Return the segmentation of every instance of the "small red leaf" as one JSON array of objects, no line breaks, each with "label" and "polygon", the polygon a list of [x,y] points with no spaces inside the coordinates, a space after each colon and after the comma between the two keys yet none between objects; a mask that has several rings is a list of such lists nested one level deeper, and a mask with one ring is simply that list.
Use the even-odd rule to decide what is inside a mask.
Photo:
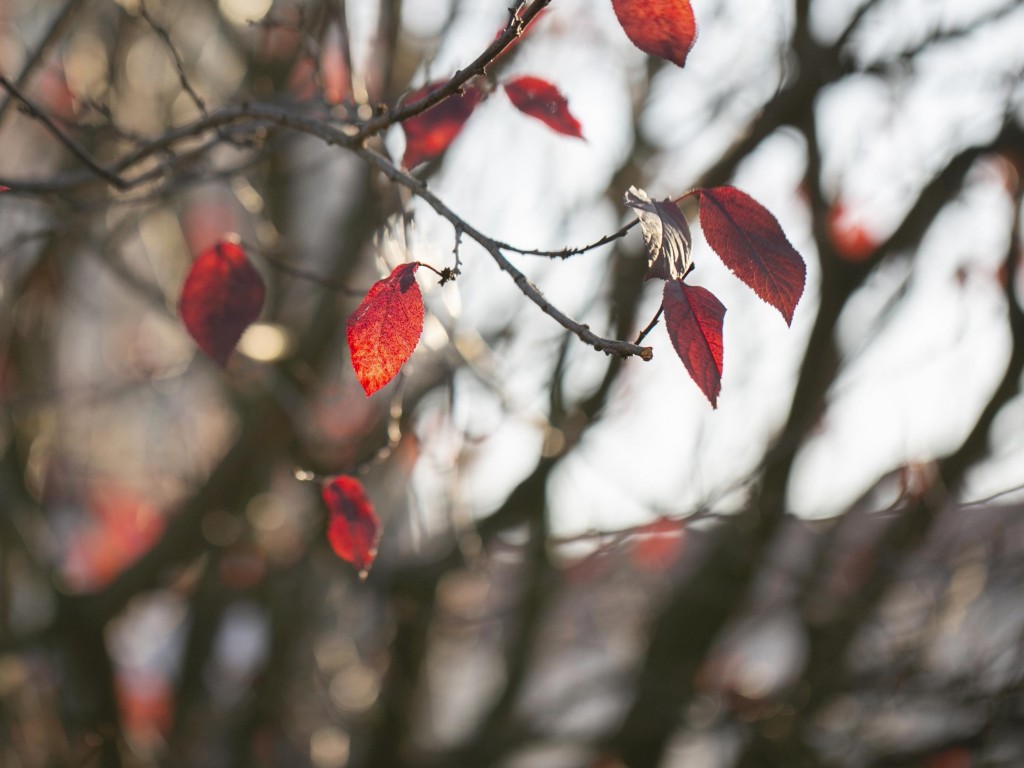
[{"label": "small red leaf", "polygon": [[186,328],[201,349],[222,366],[226,365],[228,358],[247,327],[259,316],[265,296],[264,282],[258,271],[249,262],[241,246],[235,242],[222,241],[202,252],[194,262],[184,283],[179,303],[179,313]]},{"label": "small red leaf", "polygon": [[400,265],[394,269],[390,276],[374,284],[359,306],[350,316],[347,323],[347,339],[353,368],[368,397],[391,381],[411,355],[417,344],[423,329],[424,309],[420,289],[413,275],[420,264],[413,262]]},{"label": "small red leaf", "polygon": [[720,391],[723,366],[723,325],[726,308],[711,292],[702,287],[686,285],[682,280],[667,281],[664,288],[663,303],[667,330],[674,347],[689,373],[713,406],[717,408],[717,398]]},{"label": "small red leaf", "polygon": [[505,83],[504,88],[513,105],[522,112],[543,122],[557,132],[576,138],[583,138],[580,124],[569,110],[567,101],[556,86],[545,80],[530,76],[522,76]]},{"label": "small red leaf", "polygon": [[839,257],[852,263],[858,263],[868,260],[876,251],[879,245],[878,240],[871,232],[861,219],[851,214],[840,201],[833,205],[828,214],[828,232],[829,238]]},{"label": "small red leaf", "polygon": [[625,33],[634,44],[647,54],[666,59],[683,68],[688,54],[695,41],[697,33],[694,15],[689,0],[612,0],[614,10]]},{"label": "small red leaf", "polygon": [[700,190],[699,216],[707,241],[730,270],[752,289],[760,298],[780,311],[787,323],[791,324],[794,312],[804,290],[806,277],[806,266],[802,258],[789,242],[775,217],[751,197],[739,190],[729,186]]},{"label": "small red leaf", "polygon": [[379,521],[360,481],[350,476],[337,476],[322,487],[322,497],[329,511],[327,534],[330,545],[337,556],[351,563],[364,579],[376,555],[380,531]]},{"label": "small red leaf", "polygon": [[[420,163],[434,159],[444,152],[462,130],[466,122],[483,97],[483,92],[477,86],[467,86],[462,94],[453,95],[421,113],[401,122],[407,141],[402,163],[405,168],[411,169]],[[445,84],[446,80],[428,84],[412,92],[403,100],[407,103],[412,103],[421,99]]]},{"label": "small red leaf", "polygon": [[624,201],[626,205],[636,210],[640,223],[645,246],[648,253],[649,267],[645,279],[659,278],[666,280],[682,279],[692,266],[691,249],[692,239],[688,224],[678,206],[672,200],[652,201],[645,191],[632,186],[625,194]]}]

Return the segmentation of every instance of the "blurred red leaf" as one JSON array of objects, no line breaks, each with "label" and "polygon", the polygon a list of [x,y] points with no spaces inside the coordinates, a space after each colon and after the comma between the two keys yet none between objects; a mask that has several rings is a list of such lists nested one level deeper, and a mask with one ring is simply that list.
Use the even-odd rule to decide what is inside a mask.
[{"label": "blurred red leaf", "polygon": [[[405,168],[411,169],[420,163],[434,159],[444,152],[458,135],[483,97],[483,92],[477,86],[467,86],[462,94],[455,94],[423,112],[401,122],[407,141],[402,163]],[[408,104],[418,101],[444,85],[445,81],[438,81],[426,85],[410,93],[403,101]]]},{"label": "blurred red leaf", "polygon": [[787,323],[791,324],[795,308],[804,291],[806,276],[806,266],[802,258],[789,242],[775,217],[751,197],[736,188],[725,186],[699,190],[700,201],[699,210],[700,222],[708,242],[729,269],[745,283],[763,300],[780,311]]},{"label": "blurred red leaf", "polygon": [[583,138],[580,124],[569,110],[567,101],[556,86],[545,80],[530,76],[522,76],[505,83],[504,88],[513,105],[522,112],[543,122],[557,132],[576,138]]},{"label": "blurred red leaf", "polygon": [[663,304],[667,329],[672,343],[688,372],[713,406],[717,408],[717,398],[720,391],[723,366],[723,324],[726,307],[709,291],[701,287],[687,285],[681,280],[665,282]]},{"label": "blurred red leaf", "polygon": [[870,258],[879,246],[877,240],[859,219],[849,213],[841,202],[837,202],[830,210],[828,216],[828,230],[829,238],[838,255],[845,260],[854,263],[862,262]]},{"label": "blurred red leaf", "polygon": [[689,52],[695,41],[697,33],[694,15],[689,0],[612,0],[614,10],[625,33],[636,46],[649,55],[660,57],[683,67]]},{"label": "blurred red leaf", "polygon": [[240,245],[229,241],[221,241],[201,253],[193,264],[185,281],[179,303],[179,313],[186,328],[201,349],[223,367],[227,360],[246,328],[259,316],[265,296],[265,287],[262,277],[250,263]]},{"label": "blurred red leaf", "polygon": [[323,486],[322,497],[329,511],[327,533],[329,542],[335,554],[353,565],[364,579],[375,557],[380,533],[379,521],[360,481],[352,476],[337,476]]},{"label": "blurred red leaf", "polygon": [[422,333],[424,312],[421,292],[413,274],[420,264],[413,262],[400,265],[394,269],[390,276],[374,284],[347,321],[347,338],[352,364],[357,377],[368,397],[391,381],[411,355]]},{"label": "blurred red leaf", "polygon": [[350,77],[343,50],[343,43],[340,28],[333,22],[327,30],[320,58],[320,70],[323,83],[324,100],[330,104],[339,104],[349,95],[350,83]]},{"label": "blurred red leaf", "polygon": [[6,186],[2,185],[0,185],[0,193],[9,192],[10,188]]},{"label": "blurred red leaf", "polygon": [[665,572],[675,564],[682,552],[686,534],[685,523],[664,517],[634,529],[631,541],[630,555],[633,562],[638,569],[650,572]]},{"label": "blurred red leaf", "polygon": [[626,205],[635,209],[640,222],[643,238],[648,255],[649,267],[645,279],[659,278],[666,280],[682,280],[692,265],[691,250],[692,238],[686,219],[676,204],[672,200],[652,201],[645,191],[632,186],[626,193],[624,200]]}]

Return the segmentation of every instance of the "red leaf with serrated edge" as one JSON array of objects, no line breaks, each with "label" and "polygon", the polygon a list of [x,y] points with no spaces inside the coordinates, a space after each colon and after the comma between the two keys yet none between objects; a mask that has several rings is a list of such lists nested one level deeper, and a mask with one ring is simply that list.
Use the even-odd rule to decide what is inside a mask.
[{"label": "red leaf with serrated edge", "polygon": [[612,0],[614,10],[625,33],[636,46],[649,55],[660,57],[683,67],[696,38],[697,32],[693,11],[689,0]]},{"label": "red leaf with serrated edge", "polygon": [[[483,91],[475,86],[466,86],[462,94],[452,95],[424,112],[404,120],[401,124],[406,137],[406,146],[402,163],[405,168],[410,169],[422,162],[431,160],[443,153],[458,135],[483,97]],[[410,93],[402,102],[412,103],[421,99],[444,85],[445,81],[438,81],[426,85]]]},{"label": "red leaf with serrated edge", "polygon": [[682,280],[665,282],[663,302],[666,325],[672,343],[688,372],[713,406],[717,408],[717,398],[720,391],[723,366],[723,325],[726,308],[711,292],[702,287],[686,285]]},{"label": "red leaf with serrated edge", "polygon": [[522,112],[543,122],[557,132],[573,137],[583,138],[580,124],[569,110],[567,100],[554,85],[545,80],[530,76],[522,76],[505,83],[504,88],[513,105]]},{"label": "red leaf with serrated edge", "polygon": [[624,203],[635,210],[640,222],[644,243],[648,254],[649,268],[645,279],[657,278],[667,280],[683,279],[692,265],[691,249],[692,239],[688,224],[678,206],[672,200],[652,201],[645,191],[636,187],[631,187],[624,196]]},{"label": "red leaf with serrated edge", "polygon": [[194,262],[185,280],[179,302],[179,313],[186,328],[201,349],[222,366],[226,365],[228,358],[247,327],[259,316],[265,297],[264,281],[258,272],[249,262],[241,246],[235,242],[222,241],[202,252]]},{"label": "red leaf with serrated edge", "polygon": [[391,381],[411,355],[417,344],[423,329],[424,309],[420,289],[413,275],[420,264],[413,262],[400,265],[394,269],[390,276],[374,284],[359,306],[350,316],[347,323],[347,339],[353,368],[368,397]]},{"label": "red leaf with serrated edge", "polygon": [[787,323],[791,324],[794,312],[804,290],[806,278],[806,266],[802,258],[789,242],[775,217],[751,197],[736,188],[724,186],[710,189],[700,189],[699,216],[706,239],[728,268],[753,290],[764,301],[780,311]]},{"label": "red leaf with serrated edge", "polygon": [[322,487],[322,497],[329,511],[327,534],[331,548],[337,556],[351,563],[363,579],[366,575],[377,553],[377,545],[380,535],[379,521],[360,481],[353,477],[344,475],[333,478]]}]

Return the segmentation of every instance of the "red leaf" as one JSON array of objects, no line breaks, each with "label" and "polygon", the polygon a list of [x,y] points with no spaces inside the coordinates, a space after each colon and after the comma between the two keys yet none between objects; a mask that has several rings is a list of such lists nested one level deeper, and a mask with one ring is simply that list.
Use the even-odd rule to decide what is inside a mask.
[{"label": "red leaf", "polygon": [[265,296],[265,286],[260,274],[249,262],[241,246],[234,242],[222,241],[202,252],[194,262],[185,281],[179,302],[179,313],[186,328],[201,349],[223,367],[227,360],[246,328],[259,316]]},{"label": "red leaf", "polygon": [[2,185],[0,185],[0,193],[9,192],[10,188],[6,186]]},{"label": "red leaf", "polygon": [[343,50],[341,33],[337,24],[333,22],[327,30],[320,58],[320,70],[323,83],[323,92],[325,101],[330,104],[339,104],[349,96],[350,77]]},{"label": "red leaf", "polygon": [[347,339],[353,368],[368,397],[391,381],[411,355],[422,333],[424,312],[421,292],[413,274],[420,264],[413,262],[400,265],[394,269],[390,276],[375,283],[368,292],[359,306],[350,316],[347,323]]},{"label": "red leaf", "polygon": [[540,120],[559,133],[572,137],[583,138],[580,124],[570,112],[566,98],[562,95],[556,86],[545,80],[530,76],[522,76],[505,83],[504,87],[509,98],[515,107],[525,114]]},{"label": "red leaf", "polygon": [[727,186],[700,190],[700,221],[707,240],[729,269],[753,290],[760,298],[780,311],[787,323],[791,324],[795,308],[803,293],[806,277],[806,266],[802,258],[789,242],[775,217],[765,208],[740,190]]},{"label": "red leaf", "polygon": [[837,202],[830,208],[828,216],[828,236],[839,257],[854,264],[868,260],[876,252],[878,245],[877,238],[873,235],[860,219],[850,214],[841,202]]},{"label": "red leaf", "polygon": [[629,39],[639,48],[647,54],[663,58],[683,67],[688,54],[694,43],[697,33],[694,15],[689,0],[612,0],[613,7],[620,23]]},{"label": "red leaf", "polygon": [[673,346],[693,379],[709,400],[713,407],[717,407],[717,398],[720,391],[723,366],[723,324],[726,307],[709,291],[701,287],[687,285],[681,280],[665,282],[663,304],[667,329]]},{"label": "red leaf", "polygon": [[652,201],[645,191],[632,186],[626,193],[624,200],[626,205],[636,210],[649,260],[649,269],[644,279],[660,278],[666,280],[682,279],[690,269],[692,263],[691,252],[692,237],[686,219],[676,204],[672,200]]},{"label": "red leaf", "polygon": [[[462,94],[455,94],[423,112],[405,120],[401,124],[406,136],[406,147],[402,163],[405,168],[412,168],[420,163],[434,159],[444,152],[462,130],[466,122],[483,97],[483,92],[476,86],[467,86]],[[408,104],[417,101],[444,85],[445,81],[438,81],[426,85],[410,93],[403,101]]]},{"label": "red leaf", "polygon": [[339,476],[322,486],[322,497],[329,511],[327,534],[330,545],[337,556],[351,563],[364,579],[376,555],[380,531],[379,521],[360,481],[350,476]]}]

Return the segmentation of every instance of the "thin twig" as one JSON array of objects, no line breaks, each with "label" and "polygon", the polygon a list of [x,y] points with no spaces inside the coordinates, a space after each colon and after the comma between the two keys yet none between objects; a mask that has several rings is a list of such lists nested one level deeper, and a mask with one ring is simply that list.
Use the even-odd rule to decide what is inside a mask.
[{"label": "thin twig", "polygon": [[653,349],[623,341],[604,338],[593,333],[588,326],[574,321],[549,302],[540,290],[503,255],[499,243],[469,225],[426,187],[424,183],[395,167],[387,158],[372,150],[359,146],[352,150],[393,181],[407,188],[429,205],[440,215],[483,247],[502,270],[508,273],[522,293],[548,315],[587,344],[600,351],[625,358],[635,356],[647,361],[653,358]]},{"label": "thin twig", "polygon": [[156,21],[147,8],[144,1],[140,0],[139,5],[140,14],[154,31],[161,39],[173,58],[180,83],[182,87],[202,114],[206,114],[207,110],[205,102],[195,90],[187,76],[183,60],[168,31]]},{"label": "thin twig", "polygon": [[127,188],[127,184],[124,179],[99,164],[84,147],[71,137],[66,134],[49,116],[26,97],[15,84],[5,77],[0,76],[0,85],[14,98],[21,102],[28,115],[40,121],[50,132],[56,138],[84,164],[96,174],[120,190]]}]

